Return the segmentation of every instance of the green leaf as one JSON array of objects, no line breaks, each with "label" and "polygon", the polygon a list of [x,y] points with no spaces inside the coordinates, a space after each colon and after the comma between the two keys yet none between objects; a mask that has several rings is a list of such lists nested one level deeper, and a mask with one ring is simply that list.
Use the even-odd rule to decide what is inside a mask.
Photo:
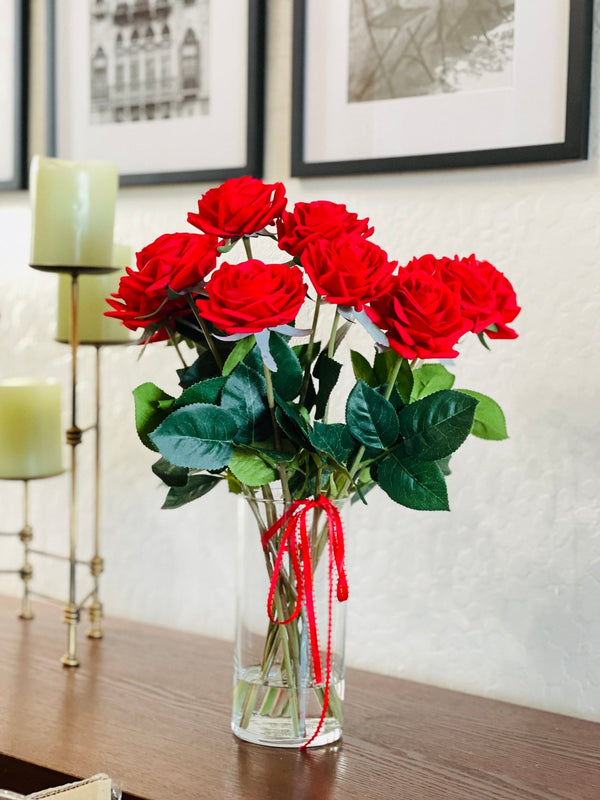
[{"label": "green leaf", "polygon": [[374,388],[379,384],[373,368],[365,357],[358,351],[351,350],[351,362],[356,380],[362,380],[371,387]]},{"label": "green leaf", "polygon": [[437,364],[433,363],[424,365],[413,372],[414,382],[410,398],[410,403],[438,391],[452,388],[455,378],[442,364]]},{"label": "green leaf", "polygon": [[209,403],[215,405],[219,402],[220,393],[227,379],[220,377],[215,377],[195,383],[183,391],[183,392],[173,405],[173,409],[179,408],[192,403]]},{"label": "green leaf", "polygon": [[505,416],[501,408],[498,403],[488,396],[475,391],[459,389],[460,392],[476,399],[478,402],[475,412],[471,433],[480,438],[488,440],[503,440],[508,438]]},{"label": "green leaf", "polygon": [[394,368],[397,359],[397,355],[395,351],[390,349],[380,352],[375,355],[373,368],[375,372],[378,384],[387,384]]},{"label": "green leaf", "polygon": [[297,356],[284,337],[279,334],[271,332],[270,347],[271,353],[277,365],[277,372],[272,373],[273,386],[284,400],[293,400],[300,392],[303,380],[303,369]]},{"label": "green leaf", "polygon": [[398,437],[398,418],[393,405],[375,390],[370,387],[363,381],[359,380],[349,395],[346,407],[346,421],[352,435],[355,439],[365,446],[378,449],[386,449],[395,443]]},{"label": "green leaf", "polygon": [[229,462],[228,468],[239,481],[249,486],[254,487],[269,483],[275,479],[276,475],[275,469],[269,465],[256,453],[247,451],[243,448],[235,448],[234,453]]},{"label": "green leaf", "polygon": [[414,375],[409,362],[407,359],[403,359],[396,381],[395,388],[398,392],[404,403],[409,403],[413,389],[414,383]]},{"label": "green leaf", "polygon": [[319,386],[316,399],[315,418],[320,419],[324,416],[331,393],[337,382],[342,366],[340,363],[328,357],[329,356],[323,351],[315,364],[313,373],[319,382]]},{"label": "green leaf", "polygon": [[196,469],[221,470],[227,465],[233,453],[233,442],[237,432],[237,425],[234,416],[227,410],[208,404],[199,403],[185,406],[171,413],[150,436],[160,453],[173,465]]},{"label": "green leaf", "polygon": [[260,457],[272,466],[276,466],[280,462],[291,462],[295,456],[295,452],[275,450],[267,446],[263,446],[261,443],[253,442],[245,447],[260,455]]},{"label": "green leaf", "polygon": [[294,405],[286,402],[275,393],[275,398],[277,402],[277,406],[275,410],[276,420],[288,439],[301,447],[310,445],[310,429],[304,419]]},{"label": "green leaf", "polygon": [[414,510],[449,510],[447,491],[444,476],[436,463],[424,463],[400,459],[397,453],[393,453],[380,463],[377,473],[377,480],[382,489],[396,502]]},{"label": "green leaf", "polygon": [[404,453],[410,458],[420,461],[436,461],[444,458],[454,452],[464,441],[470,432],[477,401],[460,392],[448,390],[444,390],[430,395],[404,407],[398,415]]},{"label": "green leaf", "polygon": [[174,486],[170,489],[162,506],[163,509],[173,509],[178,508],[206,494],[222,480],[219,476],[205,475],[191,475],[184,486]]},{"label": "green leaf", "polygon": [[222,392],[221,407],[231,413],[237,424],[236,443],[249,443],[255,440],[260,441],[266,436],[270,428],[270,420],[264,386],[264,380],[242,362],[228,378]]},{"label": "green leaf", "polygon": [[152,465],[152,472],[163,481],[166,485],[171,487],[180,486],[185,486],[188,478],[189,469],[182,467],[177,467],[171,464],[165,458],[161,458]]},{"label": "green leaf", "polygon": [[320,342],[312,342],[312,346],[310,342],[302,344],[292,346],[292,349],[297,356],[302,366],[303,370],[316,359],[320,352],[321,346]]},{"label": "green leaf", "polygon": [[135,421],[138,434],[143,444],[154,452],[158,449],[152,441],[149,436],[168,415],[174,398],[163,391],[153,383],[147,382],[137,387],[133,392],[135,407]]},{"label": "green leaf", "polygon": [[250,333],[250,335],[238,341],[234,348],[227,358],[223,366],[222,375],[226,377],[232,372],[239,363],[243,361],[246,356],[255,345],[256,341],[254,335]]},{"label": "green leaf", "polygon": [[311,442],[316,449],[326,453],[332,457],[337,463],[343,465],[348,458],[355,445],[355,442],[347,426],[341,423],[326,424],[316,421],[310,437]]}]

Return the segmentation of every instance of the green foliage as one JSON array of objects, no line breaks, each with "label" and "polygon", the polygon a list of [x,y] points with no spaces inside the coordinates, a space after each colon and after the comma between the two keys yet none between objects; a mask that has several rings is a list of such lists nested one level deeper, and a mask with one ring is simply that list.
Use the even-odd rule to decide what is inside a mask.
[{"label": "green foliage", "polygon": [[227,358],[223,366],[222,374],[224,377],[228,376],[245,357],[255,345],[256,341],[254,335],[249,335],[238,342]]},{"label": "green foliage", "polygon": [[221,470],[226,467],[233,453],[233,444],[237,431],[237,424],[234,416],[226,410],[212,405],[197,403],[175,410],[150,434],[150,438],[164,458],[176,466],[202,470]]},{"label": "green foliage", "polygon": [[452,454],[466,440],[472,425],[477,401],[463,393],[450,390],[444,390],[426,396],[422,399],[403,408],[398,415],[400,434],[402,438],[402,448],[406,456],[417,461],[436,461]]},{"label": "green foliage", "polygon": [[341,423],[327,424],[316,421],[312,432],[310,436],[310,440],[316,450],[320,451],[330,456],[337,464],[342,465],[345,463],[355,446],[355,442],[347,426]]},{"label": "green foliage", "polygon": [[229,462],[229,468],[232,474],[242,483],[252,487],[257,487],[275,480],[276,474],[276,470],[269,464],[256,452],[239,447],[234,449],[234,453]]},{"label": "green foliage", "polygon": [[189,469],[185,467],[180,467],[172,465],[165,459],[161,457],[159,460],[152,465],[152,472],[159,477],[167,486],[174,487],[179,487],[186,485],[189,473]]},{"label": "green foliage", "polygon": [[133,392],[135,408],[135,420],[137,432],[143,444],[151,450],[158,451],[158,448],[150,438],[149,434],[167,417],[174,400],[172,396],[167,394],[150,381],[137,387]]},{"label": "green foliage", "polygon": [[410,395],[410,401],[412,402],[438,391],[452,388],[455,378],[442,364],[424,364],[413,372],[414,383]]},{"label": "green foliage", "polygon": [[163,509],[173,509],[178,508],[203,496],[221,482],[222,478],[218,476],[202,474],[194,474],[189,476],[186,482],[182,487],[178,485],[171,487],[162,506]]},{"label": "green foliage", "polygon": [[297,355],[284,337],[272,332],[270,340],[271,353],[278,367],[277,372],[273,373],[272,378],[274,388],[284,400],[292,400],[297,397],[301,389],[304,372]]},{"label": "green foliage", "polygon": [[[182,391],[177,400],[149,382],[135,389],[136,426],[143,442],[162,456],[152,469],[170,489],[163,508],[176,508],[201,497],[225,479],[231,492],[262,492],[261,487],[281,480],[282,469],[292,498],[299,498],[323,491],[335,497],[349,493],[361,502],[377,484],[396,502],[415,510],[449,510],[445,477],[450,474],[449,459],[471,433],[485,439],[506,439],[506,426],[501,409],[491,398],[470,390],[453,390],[454,376],[441,364],[429,363],[416,368],[390,349],[375,353],[372,363],[360,352],[351,350],[351,363],[356,381],[345,402],[345,422],[326,422],[343,365],[318,344],[290,346],[288,337],[271,331],[269,348],[278,370],[271,372],[265,368],[253,335],[230,345],[221,374],[213,362],[206,371],[206,353],[180,374]],[[337,331],[338,344],[345,334],[345,329]]]},{"label": "green foliage", "polygon": [[393,405],[375,390],[370,387],[363,381],[359,380],[349,395],[346,407],[346,422],[353,437],[359,442],[367,447],[378,449],[384,449],[393,445],[396,441],[399,429],[398,418]]},{"label": "green foliage", "polygon": [[255,372],[242,363],[236,369],[228,378],[222,392],[221,407],[229,412],[235,421],[237,428],[234,440],[238,443],[249,443],[256,440],[262,440],[269,430],[270,419],[265,397],[264,380]]},{"label": "green foliage", "polygon": [[325,413],[332,392],[338,380],[342,365],[323,352],[318,358],[314,368],[313,375],[320,382],[316,396],[315,407],[315,419],[322,419]]},{"label": "green foliage", "polygon": [[503,440],[508,438],[505,416],[499,405],[491,398],[476,391],[459,389],[459,391],[474,398],[478,401],[471,432],[474,435],[480,438],[488,440]]},{"label": "green foliage", "polygon": [[447,491],[444,477],[441,470],[437,464],[417,461],[401,458],[398,452],[394,452],[382,461],[378,470],[378,482],[382,489],[395,501],[410,508],[417,510],[449,510]]}]

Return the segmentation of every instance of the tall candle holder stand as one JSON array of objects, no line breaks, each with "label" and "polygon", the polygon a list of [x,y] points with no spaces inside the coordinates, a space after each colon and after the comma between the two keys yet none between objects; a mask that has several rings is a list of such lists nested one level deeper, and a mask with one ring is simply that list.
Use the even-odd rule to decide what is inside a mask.
[{"label": "tall candle holder stand", "polygon": [[18,537],[23,545],[23,559],[22,566],[18,569],[0,569],[0,574],[12,574],[19,575],[23,584],[23,590],[19,615],[22,619],[29,620],[33,618],[33,612],[31,606],[31,595],[29,587],[30,582],[33,576],[33,569],[30,559],[30,550],[33,539],[33,530],[29,520],[29,479],[22,479],[24,486],[24,521],[23,526],[18,532],[0,532],[0,537]]},{"label": "tall candle holder stand", "polygon": [[[67,636],[67,649],[61,660],[64,666],[72,667],[80,665],[77,655],[77,630],[80,619],[80,611],[91,596],[90,615],[92,624],[89,635],[93,638],[99,638],[103,635],[100,624],[102,609],[98,594],[98,580],[104,566],[98,551],[99,545],[99,532],[97,523],[94,551],[90,566],[94,582],[94,589],[81,603],[77,601],[76,567],[80,562],[77,558],[77,461],[76,448],[81,443],[83,431],[77,424],[77,382],[78,324],[78,277],[83,274],[101,275],[118,270],[118,267],[100,266],[29,264],[34,269],[51,273],[67,274],[71,276],[71,294],[70,307],[71,311],[70,330],[71,358],[71,425],[66,432],[66,440],[71,449],[70,512],[69,561],[69,594],[68,601],[64,608],[64,620],[68,627]],[[99,486],[99,455],[97,455],[97,464],[96,485]],[[96,437],[98,442],[99,422],[97,417]]]}]

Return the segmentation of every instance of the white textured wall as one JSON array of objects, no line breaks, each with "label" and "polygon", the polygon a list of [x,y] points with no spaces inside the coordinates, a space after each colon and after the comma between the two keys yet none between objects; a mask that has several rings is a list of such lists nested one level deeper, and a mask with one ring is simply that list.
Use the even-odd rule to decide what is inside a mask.
[{"label": "white textured wall", "polygon": [[[600,387],[600,201],[598,103],[599,45],[595,46],[590,158],[583,162],[377,176],[289,180],[291,0],[269,0],[266,179],[287,182],[290,200],[328,199],[344,203],[376,224],[376,241],[402,262],[421,252],[476,254],[493,262],[512,279],[524,310],[518,320],[519,340],[494,343],[490,354],[472,340],[456,363],[459,385],[490,393],[505,407],[511,439],[500,444],[472,440],[454,457],[450,514],[411,512],[374,493],[367,508],[356,511],[347,657],[352,665],[600,720],[600,427],[598,423]],[[103,477],[104,597],[107,613],[231,637],[235,501],[222,492],[179,511],[160,511],[163,491],[149,470],[154,457],[138,443],[134,429],[131,390],[146,379],[174,389],[172,355],[159,345],[139,359],[137,349],[106,349],[103,360],[104,465]],[[65,424],[68,416],[69,356],[66,347],[53,341],[56,277],[28,270],[29,209],[25,192],[0,195],[0,375],[58,376],[65,387]],[[206,186],[191,185],[122,189],[118,202],[115,239],[140,247],[163,232],[184,229],[186,215]],[[64,475],[32,486],[34,523],[40,543],[66,549],[68,480]],[[20,485],[0,482],[0,530],[20,525]],[[82,425],[91,417],[89,394],[93,381],[93,352],[83,349],[80,358]],[[85,542],[90,517],[89,445],[82,446],[81,537]],[[67,584],[64,570],[45,569],[38,585],[51,592]],[[0,560],[18,560],[17,549],[1,541]],[[3,578],[4,591],[17,591],[16,583]],[[103,646],[110,647],[110,629]]]}]

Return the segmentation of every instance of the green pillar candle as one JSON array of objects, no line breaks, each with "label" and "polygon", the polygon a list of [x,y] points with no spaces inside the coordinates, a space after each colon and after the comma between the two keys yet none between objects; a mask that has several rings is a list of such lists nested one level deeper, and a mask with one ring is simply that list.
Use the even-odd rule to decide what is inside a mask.
[{"label": "green pillar candle", "polygon": [[56,266],[110,266],[112,256],[114,219],[118,179],[116,164],[101,161],[73,162],[60,159],[36,156],[32,160],[30,174],[30,189],[32,205],[31,264]]}]

